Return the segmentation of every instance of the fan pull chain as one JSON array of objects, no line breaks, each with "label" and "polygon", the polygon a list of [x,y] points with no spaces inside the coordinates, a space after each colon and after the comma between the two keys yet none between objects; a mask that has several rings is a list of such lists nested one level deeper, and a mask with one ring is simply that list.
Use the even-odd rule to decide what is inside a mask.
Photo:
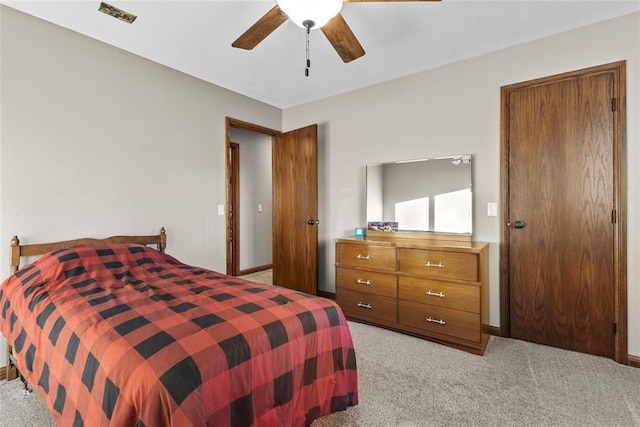
[{"label": "fan pull chain", "polygon": [[311,65],[310,60],[309,47],[310,31],[310,27],[307,27],[306,36],[306,61],[305,76],[308,77],[309,75],[309,70]]},{"label": "fan pull chain", "polygon": [[311,64],[309,57],[309,47],[310,33],[310,29],[315,26],[315,22],[311,20],[306,20],[302,22],[304,23],[303,24],[306,29],[306,61],[305,76],[308,77],[309,75],[309,71]]}]

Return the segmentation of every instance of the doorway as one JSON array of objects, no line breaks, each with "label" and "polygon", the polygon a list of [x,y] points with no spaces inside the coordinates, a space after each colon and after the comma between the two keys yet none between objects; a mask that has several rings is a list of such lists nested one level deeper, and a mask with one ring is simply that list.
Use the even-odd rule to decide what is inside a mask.
[{"label": "doorway", "polygon": [[230,165],[229,183],[230,187],[230,203],[228,211],[231,222],[230,232],[231,260],[231,273],[236,277],[272,269],[272,158],[271,136],[232,127],[230,131],[229,157]]},{"label": "doorway", "polygon": [[[317,242],[318,238],[317,185],[317,125],[312,125],[299,129],[283,133],[235,119],[226,118],[226,147],[227,151],[226,168],[227,275],[235,275],[251,273],[252,269],[241,269],[242,247],[247,244],[241,236],[252,231],[246,230],[241,219],[246,209],[250,213],[261,209],[255,198],[251,206],[243,207],[242,187],[239,182],[243,175],[241,168],[242,162],[241,145],[232,141],[232,133],[242,132],[256,134],[259,138],[271,140],[271,188],[272,280],[274,284],[304,292],[313,295],[317,295]],[[265,264],[253,267],[253,271],[269,267]],[[259,197],[267,197],[264,193]]]},{"label": "doorway", "polygon": [[[271,185],[272,176],[271,165],[271,138],[280,132],[230,118],[226,118],[227,157],[226,162],[227,179],[226,192],[227,274],[235,276],[245,275],[272,268],[272,228],[271,224],[272,214],[271,206],[272,202]],[[269,180],[267,188],[259,182]],[[251,173],[254,168],[259,169],[257,174]],[[255,183],[259,184],[259,188],[255,188]],[[255,226],[259,226],[257,234]],[[269,151],[265,152],[266,145]]]},{"label": "doorway", "polygon": [[611,358],[622,364],[627,364],[626,206],[625,97],[625,62],[605,65],[502,87],[502,145],[501,150],[504,223],[501,246],[501,329],[504,336]]}]

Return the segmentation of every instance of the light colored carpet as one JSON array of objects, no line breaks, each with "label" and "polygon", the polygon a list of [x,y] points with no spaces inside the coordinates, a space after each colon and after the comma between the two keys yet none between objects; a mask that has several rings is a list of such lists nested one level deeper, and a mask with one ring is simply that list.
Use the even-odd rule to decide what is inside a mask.
[{"label": "light colored carpet", "polygon": [[640,369],[620,365],[609,359],[564,350],[511,339],[492,337],[484,356],[476,356],[427,341],[374,327],[350,322],[357,355],[360,391],[360,404],[341,413],[333,414],[315,422],[312,427],[355,426],[581,426],[640,426]]},{"label": "light colored carpet", "polygon": [[5,427],[54,427],[55,424],[50,414],[36,392],[26,393],[20,380],[17,379],[12,381],[0,381],[0,426]]},{"label": "light colored carpet", "polygon": [[242,276],[237,276],[243,279],[251,281],[257,283],[272,285],[273,283],[272,269],[260,271]]},{"label": "light colored carpet", "polygon": [[[356,350],[359,375],[360,404],[316,421],[312,427],[360,427],[479,426],[589,426],[607,427],[640,426],[640,369],[624,366],[607,359],[505,338],[492,337],[483,358],[424,340],[366,325],[349,322]],[[21,392],[21,384],[17,381],[0,382],[0,427],[53,426],[50,416],[35,394],[25,395]]]}]

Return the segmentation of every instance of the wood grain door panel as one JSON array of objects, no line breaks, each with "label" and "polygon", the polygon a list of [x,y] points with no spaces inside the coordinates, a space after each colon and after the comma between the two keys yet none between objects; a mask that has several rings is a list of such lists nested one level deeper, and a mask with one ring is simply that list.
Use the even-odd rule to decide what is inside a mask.
[{"label": "wood grain door panel", "polygon": [[[594,72],[533,85],[510,91],[507,98],[508,132],[508,232],[509,328],[511,337],[608,357],[614,355],[614,337],[612,326],[615,321],[614,262],[615,197],[614,192],[614,113],[612,106],[614,95],[614,77],[612,72]],[[516,229],[516,220],[521,222]]]},{"label": "wood grain door panel", "polygon": [[273,190],[273,282],[278,285],[304,292],[313,295],[317,295],[317,241],[318,237],[317,180],[317,124],[307,127],[278,135],[273,138]]}]

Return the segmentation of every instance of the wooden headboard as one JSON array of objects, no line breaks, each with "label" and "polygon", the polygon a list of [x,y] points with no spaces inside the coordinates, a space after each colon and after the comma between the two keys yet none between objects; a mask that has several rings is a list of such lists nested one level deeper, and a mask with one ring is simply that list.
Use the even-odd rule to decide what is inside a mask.
[{"label": "wooden headboard", "polygon": [[11,274],[15,273],[20,267],[20,257],[40,255],[60,249],[111,243],[139,244],[146,245],[156,244],[158,251],[164,253],[166,246],[166,233],[163,226],[158,235],[142,236],[114,236],[102,239],[90,238],[84,238],[72,240],[48,243],[38,244],[21,245],[17,236],[13,236],[11,243],[11,255],[10,270]]}]

